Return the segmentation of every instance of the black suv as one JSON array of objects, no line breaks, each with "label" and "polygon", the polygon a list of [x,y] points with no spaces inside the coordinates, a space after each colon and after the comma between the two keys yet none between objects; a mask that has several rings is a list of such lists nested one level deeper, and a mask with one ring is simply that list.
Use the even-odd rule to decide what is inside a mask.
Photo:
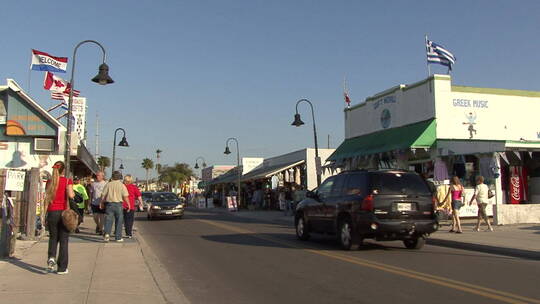
[{"label": "black suv", "polygon": [[297,237],[302,240],[307,240],[311,232],[320,233],[335,234],[341,246],[346,250],[360,246],[364,238],[373,238],[377,240],[402,240],[405,246],[410,249],[420,249],[425,243],[426,237],[438,229],[438,223],[434,213],[432,195],[426,182],[417,173],[401,170],[359,170],[355,171],[346,171],[325,180],[316,191],[306,193],[308,197],[299,203],[296,210],[295,223]]}]

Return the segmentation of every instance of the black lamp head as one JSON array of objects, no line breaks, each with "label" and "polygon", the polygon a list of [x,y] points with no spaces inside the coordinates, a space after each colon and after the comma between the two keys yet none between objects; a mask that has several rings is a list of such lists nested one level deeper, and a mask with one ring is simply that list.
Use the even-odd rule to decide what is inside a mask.
[{"label": "black lamp head", "polygon": [[228,146],[226,146],[224,153],[224,154],[229,155],[227,154],[231,154],[231,152]]},{"label": "black lamp head", "polygon": [[304,123],[303,121],[302,121],[299,113],[296,113],[294,116],[294,120],[292,124],[291,125],[298,127],[305,124]]},{"label": "black lamp head", "polygon": [[205,168],[207,166],[205,162],[202,163],[203,168]]},{"label": "black lamp head", "polygon": [[124,167],[122,163],[119,167],[120,170],[123,170],[124,168]]},{"label": "black lamp head", "polygon": [[197,162],[196,165],[194,167],[195,169],[199,169],[199,166]]},{"label": "black lamp head", "polygon": [[129,145],[125,136],[124,135],[118,145],[119,146],[125,147],[129,147]]},{"label": "black lamp head", "polygon": [[109,68],[107,64],[103,63],[99,66],[99,71],[97,75],[93,78],[92,77],[92,81],[101,85],[105,85],[114,83],[114,81],[109,75]]}]

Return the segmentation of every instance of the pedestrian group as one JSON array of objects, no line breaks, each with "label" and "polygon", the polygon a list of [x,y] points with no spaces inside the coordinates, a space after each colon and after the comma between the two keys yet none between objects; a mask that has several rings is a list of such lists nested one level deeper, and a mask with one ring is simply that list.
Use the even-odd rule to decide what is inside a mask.
[{"label": "pedestrian group", "polygon": [[[102,171],[96,173],[94,181],[85,186],[80,178],[76,177],[72,180],[65,177],[65,163],[58,160],[52,167],[52,177],[47,181],[44,209],[47,213],[45,225],[49,232],[49,238],[47,256],[47,270],[61,275],[69,273],[68,269],[69,255],[68,245],[70,232],[80,233],[79,225],[83,222],[85,213],[91,211],[96,225],[95,233],[103,236],[103,242],[110,242],[114,222],[114,241],[123,243],[122,231],[124,227],[125,238],[132,238],[134,216],[137,206],[142,210],[142,200],[141,193],[133,181],[130,175],[123,177],[121,171],[113,171],[111,180],[107,182]],[[66,223],[66,213],[70,208],[79,215],[72,232],[68,229],[70,225]]]}]

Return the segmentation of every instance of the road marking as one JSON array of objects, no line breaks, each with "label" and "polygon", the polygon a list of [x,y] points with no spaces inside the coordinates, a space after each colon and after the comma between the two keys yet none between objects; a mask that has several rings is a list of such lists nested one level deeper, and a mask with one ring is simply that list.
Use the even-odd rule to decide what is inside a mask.
[{"label": "road marking", "polygon": [[477,285],[466,283],[443,277],[420,272],[369,260],[328,251],[327,250],[303,248],[293,243],[262,235],[252,231],[226,224],[208,220],[196,219],[199,221],[211,225],[242,234],[248,234],[253,237],[257,238],[288,247],[299,249],[315,254],[347,262],[354,264],[379,270],[403,276],[462,291],[507,303],[518,304],[535,303],[540,304],[540,300],[526,297]]}]

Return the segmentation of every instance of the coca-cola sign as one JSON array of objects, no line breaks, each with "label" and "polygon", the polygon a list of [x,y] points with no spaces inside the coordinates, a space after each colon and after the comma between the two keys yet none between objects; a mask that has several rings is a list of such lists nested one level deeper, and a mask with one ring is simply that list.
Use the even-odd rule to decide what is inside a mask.
[{"label": "coca-cola sign", "polygon": [[513,175],[510,179],[511,189],[510,189],[512,200],[517,202],[518,204],[521,200],[520,189],[520,177],[515,175]]}]

